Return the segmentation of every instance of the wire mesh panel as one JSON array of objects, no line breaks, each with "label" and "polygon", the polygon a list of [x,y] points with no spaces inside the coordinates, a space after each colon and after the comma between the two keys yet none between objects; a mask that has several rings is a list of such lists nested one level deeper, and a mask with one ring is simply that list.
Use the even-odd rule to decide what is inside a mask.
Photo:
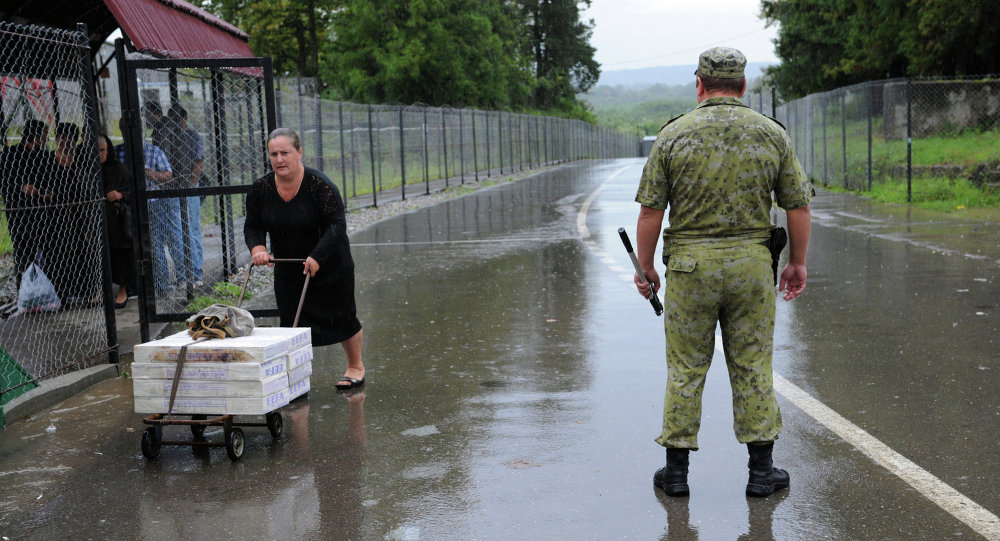
[{"label": "wire mesh panel", "polygon": [[968,181],[980,189],[993,190],[1000,186],[1000,158],[995,150],[1000,146],[1000,81],[994,75],[943,78],[893,79],[867,82],[801,98],[777,107],[778,119],[786,124],[797,154],[809,176],[826,184],[842,186],[849,189],[870,189],[872,185],[887,181],[906,182],[908,192],[938,182]]},{"label": "wire mesh panel", "polygon": [[94,101],[91,93],[90,58],[87,33],[0,23],[0,124],[4,136],[0,150],[4,214],[0,237],[0,278],[3,284],[0,315],[0,404],[6,403],[27,379],[42,379],[107,361],[109,339],[104,276],[104,187],[93,125]]},{"label": "wire mesh panel", "polygon": [[912,140],[911,176],[914,186],[924,183],[947,182],[964,179],[981,188],[995,190],[1000,184],[1000,79],[988,77],[965,77],[948,79],[932,78],[912,79],[910,91],[910,136]]}]

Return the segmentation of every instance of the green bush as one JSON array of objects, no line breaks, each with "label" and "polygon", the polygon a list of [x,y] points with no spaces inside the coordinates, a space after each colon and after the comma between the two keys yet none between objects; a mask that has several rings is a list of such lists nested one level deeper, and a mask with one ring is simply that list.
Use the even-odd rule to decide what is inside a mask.
[{"label": "green bush", "polygon": [[[213,295],[200,296],[192,300],[187,304],[186,309],[190,312],[196,313],[213,304],[225,304],[234,305],[239,301],[239,297],[242,286],[228,281],[224,281],[213,284]],[[253,294],[249,290],[244,294],[244,299],[252,298]]]}]

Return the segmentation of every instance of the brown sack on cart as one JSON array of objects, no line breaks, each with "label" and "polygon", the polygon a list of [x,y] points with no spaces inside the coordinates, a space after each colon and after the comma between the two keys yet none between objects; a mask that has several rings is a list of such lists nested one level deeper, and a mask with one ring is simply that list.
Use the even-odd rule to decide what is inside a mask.
[{"label": "brown sack on cart", "polygon": [[254,319],[250,311],[229,305],[221,304],[214,304],[203,309],[187,319],[188,331],[192,338],[196,340],[203,337],[218,338],[245,336],[251,334],[254,328]]}]

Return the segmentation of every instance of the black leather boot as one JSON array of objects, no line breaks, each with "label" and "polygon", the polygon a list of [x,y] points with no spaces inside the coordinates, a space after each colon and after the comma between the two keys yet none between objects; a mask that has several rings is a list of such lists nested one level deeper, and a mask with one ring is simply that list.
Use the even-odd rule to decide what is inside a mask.
[{"label": "black leather boot", "polygon": [[787,471],[774,467],[772,458],[773,442],[761,442],[757,443],[748,443],[749,460],[748,464],[749,472],[749,478],[745,495],[753,497],[763,497],[771,495],[774,491],[790,487],[790,478]]},{"label": "black leather boot", "polygon": [[668,496],[676,497],[689,495],[689,487],[687,481],[690,449],[682,448],[666,448],[666,466],[654,473],[654,486],[660,488]]}]

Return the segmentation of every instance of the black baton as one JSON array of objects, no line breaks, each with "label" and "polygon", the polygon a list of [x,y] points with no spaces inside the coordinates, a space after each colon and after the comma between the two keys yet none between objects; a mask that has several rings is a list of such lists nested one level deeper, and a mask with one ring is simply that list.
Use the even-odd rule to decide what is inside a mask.
[{"label": "black baton", "polygon": [[649,284],[650,292],[647,298],[652,306],[657,316],[661,315],[663,311],[662,305],[657,296],[653,286],[646,278],[635,255],[629,238],[624,228],[620,227],[618,230],[619,235],[632,262],[637,274],[644,283]]}]

